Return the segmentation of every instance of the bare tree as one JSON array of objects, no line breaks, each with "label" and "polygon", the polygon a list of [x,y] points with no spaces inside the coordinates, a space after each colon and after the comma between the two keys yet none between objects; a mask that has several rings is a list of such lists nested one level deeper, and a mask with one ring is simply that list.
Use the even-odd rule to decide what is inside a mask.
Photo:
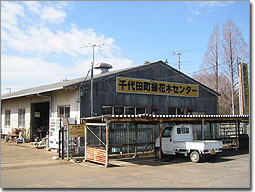
[{"label": "bare tree", "polygon": [[230,79],[231,83],[231,98],[232,102],[231,103],[232,113],[234,116],[235,112],[235,99],[237,92],[235,91],[238,85],[238,65],[237,61],[238,57],[239,57],[245,60],[248,59],[249,54],[247,49],[248,47],[247,43],[244,40],[239,28],[231,21],[229,20],[228,22],[223,25],[223,33],[222,46],[223,48],[222,59],[224,66],[224,71],[228,78]]},{"label": "bare tree", "polygon": [[201,72],[193,77],[203,84],[220,93],[221,95],[218,101],[218,108],[220,114],[234,114],[238,113],[239,104],[239,100],[238,71],[238,58],[242,58],[243,61],[247,61],[249,57],[248,46],[244,40],[239,28],[230,20],[223,25],[223,29],[222,38],[220,38],[219,26],[215,25],[208,44],[207,50],[204,57],[201,67]]},{"label": "bare tree", "polygon": [[[219,72],[219,53],[220,41],[220,37],[219,26],[216,24],[214,28],[207,47],[207,52],[205,53],[201,69],[203,70],[205,74],[207,74],[207,80],[212,84],[211,88],[214,90],[218,92],[219,90],[219,80],[218,76]],[[209,76],[210,78],[209,80],[208,78]]]},{"label": "bare tree", "polygon": [[[218,99],[218,113],[221,114],[231,114],[231,83],[228,77],[223,74],[225,73],[220,73],[218,76],[218,80],[219,84],[218,91],[219,92],[221,96]],[[201,72],[193,77],[195,79],[206,86],[214,90],[215,90],[215,82],[208,79],[213,79],[214,75],[211,73],[206,73],[203,71],[201,71]]]}]

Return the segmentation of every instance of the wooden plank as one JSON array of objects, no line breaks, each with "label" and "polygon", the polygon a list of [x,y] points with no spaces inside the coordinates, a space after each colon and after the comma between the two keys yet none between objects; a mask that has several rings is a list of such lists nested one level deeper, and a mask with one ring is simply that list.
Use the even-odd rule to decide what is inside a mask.
[{"label": "wooden plank", "polygon": [[86,125],[91,126],[105,126],[105,123],[86,123]]},{"label": "wooden plank", "polygon": [[86,160],[102,164],[105,164],[106,162],[106,149],[104,149],[96,147],[87,146],[86,149],[87,153],[86,156]]}]

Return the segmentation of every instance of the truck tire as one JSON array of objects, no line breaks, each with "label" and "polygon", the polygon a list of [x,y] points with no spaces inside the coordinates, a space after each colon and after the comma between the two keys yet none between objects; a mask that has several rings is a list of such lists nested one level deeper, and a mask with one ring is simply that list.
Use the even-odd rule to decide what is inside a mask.
[{"label": "truck tire", "polygon": [[[156,148],[155,151],[156,158],[159,159],[159,153],[160,155],[159,148]],[[161,159],[165,158],[166,157],[165,153],[164,155],[162,151],[161,154]]]},{"label": "truck tire", "polygon": [[[159,159],[159,155],[160,151],[159,153],[159,148],[155,148],[155,155],[157,159]],[[161,156],[162,158],[162,155]]]},{"label": "truck tire", "polygon": [[192,151],[190,155],[190,160],[194,163],[198,163],[200,160],[200,155],[198,151]]}]

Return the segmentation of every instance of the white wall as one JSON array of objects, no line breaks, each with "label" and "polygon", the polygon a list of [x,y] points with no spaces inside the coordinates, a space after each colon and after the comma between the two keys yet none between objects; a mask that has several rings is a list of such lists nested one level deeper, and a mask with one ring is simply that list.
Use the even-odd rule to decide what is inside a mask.
[{"label": "white wall", "polygon": [[80,104],[81,103],[77,102],[79,98],[79,94],[78,89],[69,89],[67,90],[62,90],[56,91],[51,94],[52,96],[52,117],[57,117],[57,107],[63,105],[70,105],[70,118],[74,118],[78,121],[79,121],[80,115]]},{"label": "white wall", "polygon": [[[12,132],[12,128],[19,128],[18,125],[18,109],[25,109],[25,127],[28,139],[29,138],[30,122],[30,115],[31,103],[49,102],[50,100],[49,98],[45,97],[40,97],[36,95],[32,95],[34,96],[16,98],[4,100],[1,101],[2,107],[2,111],[1,118],[2,116],[2,121],[1,125],[3,134],[4,133],[10,133]],[[72,118],[76,118],[78,122],[79,121],[80,115],[80,104],[81,103],[77,102],[78,98],[78,89],[70,89],[66,90],[61,90],[45,93],[41,95],[51,95],[52,97],[52,111],[51,116],[53,117],[57,117],[57,106],[64,105],[70,105],[70,117]],[[11,110],[10,122],[10,126],[5,126],[5,110]]]},{"label": "white wall", "polygon": [[[32,96],[28,97],[23,97],[5,100],[2,100],[2,127],[3,133],[10,133],[12,132],[12,128],[19,128],[18,123],[18,109],[25,109],[25,127],[24,127],[26,130],[30,128],[30,111],[31,103],[40,102],[45,102],[49,101],[49,99],[36,96]],[[10,126],[5,126],[5,110],[9,110],[11,111],[10,122]]]}]

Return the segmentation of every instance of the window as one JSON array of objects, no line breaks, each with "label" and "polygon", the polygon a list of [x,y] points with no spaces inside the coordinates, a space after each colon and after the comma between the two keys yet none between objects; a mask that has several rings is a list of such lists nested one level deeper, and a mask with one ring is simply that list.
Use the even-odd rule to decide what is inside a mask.
[{"label": "window", "polygon": [[117,115],[124,115],[124,107],[114,107],[114,114]]},{"label": "window", "polygon": [[177,108],[176,111],[177,111],[176,114],[179,115],[184,115],[184,108]]},{"label": "window", "polygon": [[168,114],[171,115],[184,115],[185,114],[184,109],[184,108],[169,107],[168,110]]},{"label": "window", "polygon": [[102,115],[111,115],[112,113],[112,106],[102,106]]},{"label": "window", "polygon": [[25,127],[25,109],[18,109],[18,126],[21,127]]},{"label": "window", "polygon": [[125,114],[128,115],[135,115],[135,107],[125,107]]},{"label": "window", "polygon": [[186,127],[186,134],[189,134],[189,128]]},{"label": "window", "polygon": [[181,128],[177,128],[177,134],[189,134],[189,129],[187,126],[186,129],[183,125]]},{"label": "window", "polygon": [[10,126],[10,117],[11,111],[9,110],[5,110],[5,126]]},{"label": "window", "polygon": [[58,106],[58,117],[60,117],[69,118],[70,116],[70,106]]},{"label": "window", "polygon": [[208,112],[204,112],[192,111],[192,115],[206,115],[207,113]]},{"label": "window", "polygon": [[136,114],[145,114],[146,112],[146,111],[145,107],[136,107]]},{"label": "window", "polygon": [[175,109],[176,108],[170,108],[172,107],[168,108],[168,114],[171,115],[175,115],[176,114]]},{"label": "window", "polygon": [[185,128],[183,125],[181,129],[181,134],[185,134],[186,129]]},{"label": "window", "polygon": [[163,132],[162,137],[171,137],[172,131],[172,127],[168,127],[166,128],[165,128]]},{"label": "window", "polygon": [[146,112],[146,107],[144,107],[138,106],[140,107],[132,106],[112,106],[108,105],[110,106],[102,106],[102,115],[107,115],[111,114],[118,115],[130,115],[145,114]]}]

